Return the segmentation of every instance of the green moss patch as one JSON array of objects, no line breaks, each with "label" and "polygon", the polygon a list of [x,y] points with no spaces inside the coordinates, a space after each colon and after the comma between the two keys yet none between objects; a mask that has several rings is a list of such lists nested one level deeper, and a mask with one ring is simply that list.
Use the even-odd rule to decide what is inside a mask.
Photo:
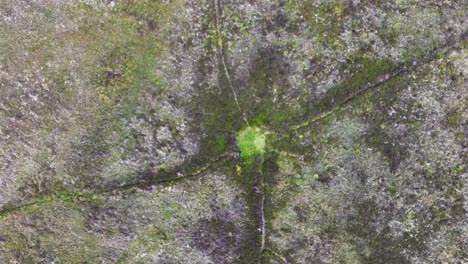
[{"label": "green moss patch", "polygon": [[258,156],[263,156],[265,149],[265,136],[259,128],[249,127],[237,134],[237,139],[238,145],[241,151],[241,157],[246,160],[250,160]]}]

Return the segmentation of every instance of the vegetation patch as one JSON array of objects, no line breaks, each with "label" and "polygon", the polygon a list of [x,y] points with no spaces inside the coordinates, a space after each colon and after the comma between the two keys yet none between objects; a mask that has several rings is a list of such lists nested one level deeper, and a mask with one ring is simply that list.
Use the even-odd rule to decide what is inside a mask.
[{"label": "vegetation patch", "polygon": [[265,135],[259,128],[253,127],[248,127],[241,132],[237,135],[237,139],[238,145],[241,151],[241,157],[245,160],[249,161],[258,156],[263,156],[265,149]]}]

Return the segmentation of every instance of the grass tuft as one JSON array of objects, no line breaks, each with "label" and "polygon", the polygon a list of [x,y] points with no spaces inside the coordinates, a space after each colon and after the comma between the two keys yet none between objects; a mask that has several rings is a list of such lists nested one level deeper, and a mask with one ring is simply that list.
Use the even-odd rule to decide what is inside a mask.
[{"label": "grass tuft", "polygon": [[238,145],[241,151],[241,157],[245,160],[250,160],[258,156],[263,156],[265,149],[265,136],[259,128],[252,127],[248,127],[237,135],[237,139]]}]

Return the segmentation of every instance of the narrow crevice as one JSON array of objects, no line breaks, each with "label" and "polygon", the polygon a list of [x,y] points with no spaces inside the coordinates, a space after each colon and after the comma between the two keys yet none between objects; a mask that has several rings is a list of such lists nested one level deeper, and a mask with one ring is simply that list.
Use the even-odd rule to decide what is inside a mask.
[{"label": "narrow crevice", "polygon": [[247,220],[248,224],[246,228],[246,235],[244,236],[241,251],[242,253],[238,263],[261,263],[263,254],[266,249],[266,237],[267,233],[265,209],[266,191],[264,184],[264,175],[262,169],[264,160],[262,156],[257,156],[249,163],[243,163],[243,168],[241,176],[238,180],[245,192],[244,192],[247,208]]},{"label": "narrow crevice", "polygon": [[[230,155],[221,155],[206,165],[195,169],[189,168],[192,172],[183,172],[188,167],[176,168],[170,172],[166,172],[161,175],[156,174],[149,180],[106,188],[85,190],[86,191],[66,191],[55,193],[50,193],[36,198],[34,201],[17,206],[5,207],[0,210],[0,219],[4,219],[11,215],[33,207],[39,207],[45,204],[61,201],[63,202],[74,201],[91,201],[93,195],[100,195],[112,193],[116,191],[124,191],[134,189],[147,189],[156,185],[168,186],[186,180],[202,176],[206,173],[227,161]],[[171,177],[166,175],[177,175]]]},{"label": "narrow crevice", "polygon": [[262,157],[257,157],[257,169],[253,172],[255,173],[254,186],[254,196],[253,194],[254,199],[253,203],[255,210],[255,228],[258,233],[258,250],[257,254],[256,263],[261,263],[264,254],[266,250],[267,228],[267,221],[265,211],[266,190],[264,174],[263,172],[264,158]]},{"label": "narrow crevice", "polygon": [[264,185],[264,176],[262,171],[260,169],[259,175],[260,179],[259,180],[259,190],[261,193],[261,198],[259,207],[261,231],[261,239],[260,254],[262,255],[266,249],[266,224],[265,209],[266,189]]},{"label": "narrow crevice", "polygon": [[172,184],[191,178],[198,177],[203,175],[207,172],[216,167],[216,165],[221,165],[229,159],[234,157],[233,153],[229,152],[226,152],[209,161],[203,163],[204,165],[196,167],[191,166],[198,162],[192,160],[172,169],[172,170],[164,172],[156,173],[148,173],[137,182],[108,188],[100,189],[107,192],[115,190],[122,190],[136,188],[142,188],[140,189],[148,188],[156,184]]},{"label": "narrow crevice", "polygon": [[256,176],[254,189],[255,195],[254,195],[258,200],[254,201],[256,210],[256,214],[257,219],[255,220],[256,228],[259,233],[259,237],[258,254],[257,263],[261,263],[262,258],[264,253],[266,249],[266,235],[267,237],[266,222],[265,208],[266,192],[265,183],[263,169],[263,164],[264,160],[263,157],[256,157],[260,160],[258,164],[258,168],[255,172]]},{"label": "narrow crevice", "polygon": [[[464,44],[464,43],[468,37],[468,32],[466,32],[457,39],[448,42],[436,48],[418,60],[415,60],[409,63],[398,66],[394,71],[387,73],[359,87],[353,92],[347,96],[340,102],[336,104],[333,108],[314,117],[306,121],[299,125],[293,127],[288,131],[295,131],[309,127],[313,124],[326,118],[334,113],[353,100],[358,96],[370,90],[376,89],[382,85],[393,80],[399,76],[404,74],[408,75],[416,71],[425,65],[442,56],[447,55],[450,51],[455,49]],[[326,95],[325,98],[329,98]]]}]

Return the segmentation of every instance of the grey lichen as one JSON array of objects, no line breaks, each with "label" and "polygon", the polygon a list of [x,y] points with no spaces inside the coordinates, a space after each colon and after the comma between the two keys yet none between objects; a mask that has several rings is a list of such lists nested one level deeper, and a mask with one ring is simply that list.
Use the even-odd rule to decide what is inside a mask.
[{"label": "grey lichen", "polygon": [[26,1],[0,0],[0,263],[462,263],[467,262],[467,189],[466,156],[467,106],[466,4],[462,1],[298,1],[292,0],[270,1],[199,0],[145,1]]}]

